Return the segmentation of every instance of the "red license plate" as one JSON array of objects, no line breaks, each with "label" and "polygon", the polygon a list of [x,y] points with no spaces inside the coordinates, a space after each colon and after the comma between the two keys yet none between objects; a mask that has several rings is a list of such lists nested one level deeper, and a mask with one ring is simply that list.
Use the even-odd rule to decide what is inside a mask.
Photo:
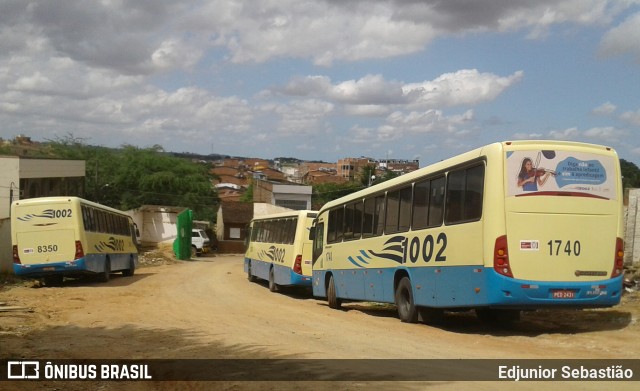
[{"label": "red license plate", "polygon": [[575,291],[569,290],[553,290],[552,293],[552,298],[557,299],[571,299],[575,298]]}]

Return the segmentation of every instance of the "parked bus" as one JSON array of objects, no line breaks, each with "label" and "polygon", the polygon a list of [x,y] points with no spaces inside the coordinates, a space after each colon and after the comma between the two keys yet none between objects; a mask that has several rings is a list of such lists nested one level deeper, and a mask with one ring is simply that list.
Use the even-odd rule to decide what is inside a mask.
[{"label": "parked bus", "polygon": [[327,203],[320,210],[312,231],[314,237],[313,270],[313,295],[327,299],[330,308],[338,308],[347,300],[394,303],[402,322],[438,322],[446,311],[475,310],[480,319],[506,321],[519,319],[520,311],[552,307],[610,307],[620,302],[623,276],[623,198],[619,160],[615,151],[607,147],[573,142],[513,141],[488,145]]},{"label": "parked bus", "polygon": [[46,285],[59,285],[65,276],[71,277],[86,274],[96,274],[102,282],[108,282],[111,273],[120,271],[126,276],[132,276],[137,265],[138,257],[135,225],[131,217],[121,211],[75,197],[45,197],[13,201],[11,208],[11,231],[13,250],[13,264],[15,275],[32,278],[43,278]]},{"label": "parked bus", "polygon": [[311,286],[311,264],[312,242],[309,238],[309,230],[317,213],[312,211],[304,210],[287,212],[256,217],[251,221],[247,235],[247,248],[244,261],[244,269],[247,273],[248,279],[252,282],[258,278],[269,281],[269,290],[273,292],[278,290],[279,286]]}]

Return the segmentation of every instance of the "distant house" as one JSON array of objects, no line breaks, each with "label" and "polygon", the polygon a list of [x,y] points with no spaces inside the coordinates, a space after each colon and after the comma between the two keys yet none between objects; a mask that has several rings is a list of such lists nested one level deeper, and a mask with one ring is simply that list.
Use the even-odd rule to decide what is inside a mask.
[{"label": "distant house", "polygon": [[254,202],[262,203],[266,203],[294,210],[303,210],[311,208],[311,203],[312,187],[288,182],[283,183],[258,179],[254,179],[253,198]]}]

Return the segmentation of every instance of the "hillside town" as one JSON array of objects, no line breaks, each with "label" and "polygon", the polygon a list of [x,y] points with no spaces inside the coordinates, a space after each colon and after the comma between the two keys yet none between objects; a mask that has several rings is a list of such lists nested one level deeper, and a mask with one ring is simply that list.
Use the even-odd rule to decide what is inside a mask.
[{"label": "hillside town", "polygon": [[[419,166],[419,160],[379,159],[367,157],[346,157],[335,162],[313,162],[290,158],[269,159],[252,157],[234,157],[218,155],[205,156],[188,154],[175,154],[182,158],[210,166],[209,171],[218,199],[214,221],[194,221],[194,225],[206,230],[216,243],[213,247],[220,253],[237,253],[243,251],[244,229],[253,217],[283,210],[317,209],[322,205],[314,205],[312,201],[313,186],[332,183],[338,185],[356,182],[371,184],[383,178],[401,175],[417,170]],[[5,169],[0,177],[1,197],[9,202],[0,203],[0,235],[9,247],[9,207],[12,200],[40,197],[66,195],[84,196],[85,181],[90,174],[84,161],[56,159],[53,165],[45,147],[50,143],[32,140],[29,135],[19,135],[10,140],[0,140],[0,146],[3,150],[0,160]],[[141,242],[147,245],[156,246],[163,243],[170,245],[176,237],[177,231],[175,224],[176,216],[184,209],[173,205],[144,205],[129,213],[135,216],[141,233]],[[0,270],[9,270],[11,264],[10,253],[0,256]],[[164,221],[165,227],[160,231],[152,221]]]}]

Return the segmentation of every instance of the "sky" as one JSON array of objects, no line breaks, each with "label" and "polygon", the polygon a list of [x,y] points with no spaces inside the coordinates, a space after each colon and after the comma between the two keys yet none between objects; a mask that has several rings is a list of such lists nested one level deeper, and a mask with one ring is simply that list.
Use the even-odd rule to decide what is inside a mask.
[{"label": "sky", "polygon": [[0,0],[0,138],[10,139],[23,134],[37,141],[77,138],[90,145],[151,147],[159,145],[168,151],[264,158],[289,157],[330,162],[343,158],[364,156],[376,159],[419,159],[421,167],[492,142],[521,139],[572,140],[612,146],[624,160],[640,163],[640,0],[242,0],[60,0],[52,1]]}]

